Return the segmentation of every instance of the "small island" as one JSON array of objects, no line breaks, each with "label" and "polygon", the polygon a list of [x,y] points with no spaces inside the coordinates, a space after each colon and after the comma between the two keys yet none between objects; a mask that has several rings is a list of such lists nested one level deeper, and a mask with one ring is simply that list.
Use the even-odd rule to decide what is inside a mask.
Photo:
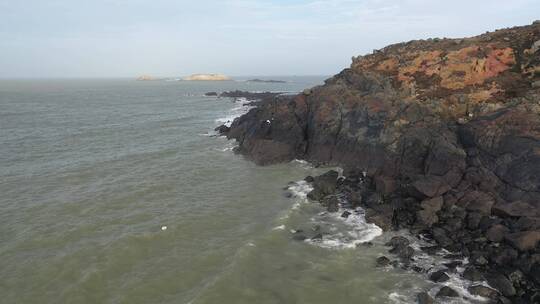
[{"label": "small island", "polygon": [[251,82],[266,83],[286,83],[286,81],[280,80],[267,80],[261,79],[255,78],[257,79],[251,79],[247,80],[247,82]]},{"label": "small island", "polygon": [[158,79],[154,77],[149,75],[142,75],[136,78],[137,81],[153,81]]},{"label": "small island", "polygon": [[228,81],[232,80],[231,78],[225,75],[221,74],[194,74],[192,75],[184,78],[183,80],[190,81]]}]

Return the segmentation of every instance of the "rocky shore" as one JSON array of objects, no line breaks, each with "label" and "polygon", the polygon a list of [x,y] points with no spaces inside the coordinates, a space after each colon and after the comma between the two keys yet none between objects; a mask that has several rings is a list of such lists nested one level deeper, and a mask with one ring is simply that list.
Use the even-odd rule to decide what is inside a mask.
[{"label": "rocky shore", "polygon": [[[493,303],[540,303],[540,79],[540,21],[531,25],[500,30],[465,39],[429,39],[391,45],[366,56],[353,57],[351,66],[328,80],[322,85],[295,96],[267,96],[254,109],[219,131],[239,143],[238,151],[262,166],[301,158],[317,165],[336,165],[344,169],[343,179],[333,172],[307,180],[313,183],[314,189],[309,198],[325,205],[330,212],[337,210],[340,199],[365,210],[367,219],[386,230],[407,229],[415,235],[432,241],[434,245],[421,249],[430,254],[445,249],[462,262],[460,275],[469,280],[489,283],[471,286],[469,293],[489,298]],[[391,252],[405,267],[414,268],[415,252],[406,241],[398,237],[388,244]],[[433,303],[433,298],[458,297],[452,287],[444,286],[434,294],[422,293],[418,298],[419,303]],[[430,279],[442,282],[459,264],[455,262],[437,271],[423,270]],[[376,263],[383,265],[393,263],[389,257],[382,257]]]}]

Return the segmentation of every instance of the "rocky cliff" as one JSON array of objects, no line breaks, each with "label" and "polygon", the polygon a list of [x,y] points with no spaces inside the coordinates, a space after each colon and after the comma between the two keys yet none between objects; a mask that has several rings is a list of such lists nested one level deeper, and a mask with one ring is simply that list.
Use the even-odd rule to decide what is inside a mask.
[{"label": "rocky cliff", "polygon": [[[344,168],[349,184],[343,191],[349,199],[366,208],[371,219],[387,229],[406,227],[430,236],[442,247],[469,256],[474,265],[486,272],[496,271],[508,281],[517,270],[522,276],[522,281],[512,281],[511,288],[499,292],[511,301],[527,303],[540,300],[540,256],[538,252],[540,237],[540,22],[531,25],[500,30],[465,39],[434,39],[413,41],[388,46],[369,55],[353,57],[351,66],[320,85],[296,96],[268,98],[258,107],[234,121],[226,135],[239,141],[238,151],[262,165],[298,159],[304,159],[316,164],[338,165]],[[365,174],[368,186],[354,184]]]}]

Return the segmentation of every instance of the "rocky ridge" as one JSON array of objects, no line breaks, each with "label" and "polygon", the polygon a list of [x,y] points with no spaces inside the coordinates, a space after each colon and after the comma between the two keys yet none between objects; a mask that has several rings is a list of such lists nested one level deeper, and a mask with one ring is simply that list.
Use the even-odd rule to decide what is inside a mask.
[{"label": "rocky ridge", "polygon": [[[317,186],[316,177],[310,199],[324,203],[337,193],[353,204],[365,208],[367,219],[387,230],[405,228],[434,241],[437,247],[424,250],[446,249],[471,261],[463,277],[485,279],[496,291],[477,286],[470,292],[487,295],[496,303],[536,303],[540,301],[540,124],[540,22],[531,25],[500,30],[466,39],[434,39],[414,41],[392,45],[365,56],[353,57],[351,66],[328,80],[322,85],[295,96],[279,96],[268,97],[222,132],[239,143],[238,151],[261,165],[303,159],[317,165],[337,165],[343,167],[345,179],[336,180],[336,187]],[[401,259],[414,260],[413,254],[407,247],[391,246]],[[450,289],[441,289],[437,296],[456,296]],[[445,279],[441,273],[435,279]]]}]

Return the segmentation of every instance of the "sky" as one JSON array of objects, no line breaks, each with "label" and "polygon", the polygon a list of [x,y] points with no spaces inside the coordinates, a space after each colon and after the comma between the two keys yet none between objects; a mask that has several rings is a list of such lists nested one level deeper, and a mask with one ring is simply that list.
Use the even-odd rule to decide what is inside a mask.
[{"label": "sky", "polygon": [[189,75],[193,73],[222,73],[233,76],[246,75],[332,75],[350,65],[351,57],[368,53],[389,44],[416,39],[435,37],[466,37],[505,27],[529,24],[540,17],[540,0],[444,0],[231,0],[175,0],[0,0],[0,78],[134,77],[144,74],[167,77]]}]

